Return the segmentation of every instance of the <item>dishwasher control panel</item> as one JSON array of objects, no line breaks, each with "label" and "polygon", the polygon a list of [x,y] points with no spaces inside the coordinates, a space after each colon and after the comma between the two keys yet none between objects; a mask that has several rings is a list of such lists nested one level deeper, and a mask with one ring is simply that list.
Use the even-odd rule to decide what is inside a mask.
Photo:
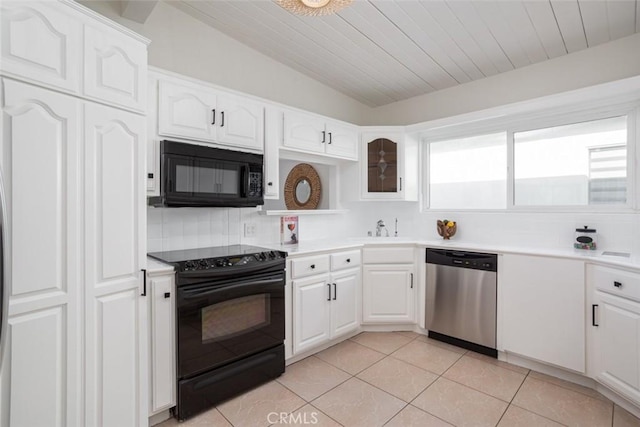
[{"label": "dishwasher control panel", "polygon": [[426,262],[431,264],[446,265],[456,267],[490,271],[497,271],[497,255],[493,254],[470,252],[466,252],[441,249],[433,249],[427,248],[426,253]]}]

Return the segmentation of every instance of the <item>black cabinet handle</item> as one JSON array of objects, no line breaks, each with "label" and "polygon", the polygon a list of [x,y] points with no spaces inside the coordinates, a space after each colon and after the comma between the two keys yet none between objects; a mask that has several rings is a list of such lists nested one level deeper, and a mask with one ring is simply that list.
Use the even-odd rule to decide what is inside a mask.
[{"label": "black cabinet handle", "polygon": [[266,185],[271,186],[274,184],[272,182],[267,182],[269,183]]},{"label": "black cabinet handle", "polygon": [[596,317],[596,309],[598,306],[598,304],[592,304],[592,326],[598,327],[599,325],[600,324],[596,324],[595,315]]},{"label": "black cabinet handle", "polygon": [[148,179],[152,179],[154,178],[154,174],[152,173],[148,173],[147,175]]},{"label": "black cabinet handle", "polygon": [[146,296],[147,280],[146,274],[147,270],[145,269],[141,269],[141,270],[143,273],[143,291],[141,295],[142,296]]},{"label": "black cabinet handle", "polygon": [[165,292],[164,294],[164,298],[170,298],[170,292]]},{"label": "black cabinet handle", "polygon": [[224,122],[225,114],[223,110],[221,113],[221,127],[224,127]]},{"label": "black cabinet handle", "polygon": [[400,177],[399,180],[399,191],[402,191],[402,177]]},{"label": "black cabinet handle", "polygon": [[212,110],[212,123],[210,124],[215,125],[215,121],[216,115],[215,111],[217,110],[213,109]]},{"label": "black cabinet handle", "polygon": [[331,301],[331,284],[329,283],[327,283],[328,289],[329,292],[327,301]]},{"label": "black cabinet handle", "polygon": [[352,262],[351,261],[350,258],[346,259],[347,264],[348,263]]},{"label": "black cabinet handle", "polygon": [[614,281],[614,287],[619,288],[623,287],[622,286],[622,283],[617,281]]},{"label": "black cabinet handle", "polygon": [[325,143],[326,139],[326,131],[322,131],[322,139],[321,143]]},{"label": "black cabinet handle", "polygon": [[316,265],[315,267],[315,264],[314,264],[310,265],[311,270],[312,269],[315,269]]},{"label": "black cabinet handle", "polygon": [[410,273],[410,280],[411,278],[410,284],[410,288],[413,289],[414,285],[414,274],[412,273]]},{"label": "black cabinet handle", "polygon": [[337,298],[337,287],[336,283],[333,283],[334,289],[334,293],[333,300],[336,300]]},{"label": "black cabinet handle", "polygon": [[332,132],[330,132],[328,133],[329,137],[329,142],[327,143],[332,144]]}]

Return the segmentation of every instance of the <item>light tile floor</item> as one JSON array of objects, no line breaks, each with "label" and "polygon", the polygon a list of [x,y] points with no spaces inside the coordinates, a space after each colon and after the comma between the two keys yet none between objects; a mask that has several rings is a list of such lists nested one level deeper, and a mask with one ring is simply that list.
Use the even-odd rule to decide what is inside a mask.
[{"label": "light tile floor", "polygon": [[206,427],[310,426],[372,427],[377,426],[405,427],[412,426],[473,426],[526,427],[535,426],[640,427],[640,420],[593,390],[433,340],[411,332],[370,333],[365,332],[287,367],[281,377],[180,424],[173,419],[162,423],[160,427]]}]

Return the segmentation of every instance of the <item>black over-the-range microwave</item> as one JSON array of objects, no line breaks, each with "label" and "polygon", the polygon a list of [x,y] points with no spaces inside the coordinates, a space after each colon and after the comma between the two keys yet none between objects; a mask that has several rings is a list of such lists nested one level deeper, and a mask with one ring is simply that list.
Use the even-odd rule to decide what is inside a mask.
[{"label": "black over-the-range microwave", "polygon": [[263,155],[164,140],[160,142],[160,197],[149,197],[149,205],[159,207],[253,207],[264,204],[263,193]]}]

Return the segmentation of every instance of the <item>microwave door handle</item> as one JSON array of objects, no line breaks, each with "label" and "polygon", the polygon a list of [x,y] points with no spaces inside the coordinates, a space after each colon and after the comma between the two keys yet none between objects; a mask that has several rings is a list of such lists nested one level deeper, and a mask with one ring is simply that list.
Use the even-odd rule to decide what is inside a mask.
[{"label": "microwave door handle", "polygon": [[242,192],[241,197],[245,197],[244,198],[248,197],[249,185],[250,175],[249,170],[249,166],[245,164],[242,168],[242,186],[241,190]]}]

